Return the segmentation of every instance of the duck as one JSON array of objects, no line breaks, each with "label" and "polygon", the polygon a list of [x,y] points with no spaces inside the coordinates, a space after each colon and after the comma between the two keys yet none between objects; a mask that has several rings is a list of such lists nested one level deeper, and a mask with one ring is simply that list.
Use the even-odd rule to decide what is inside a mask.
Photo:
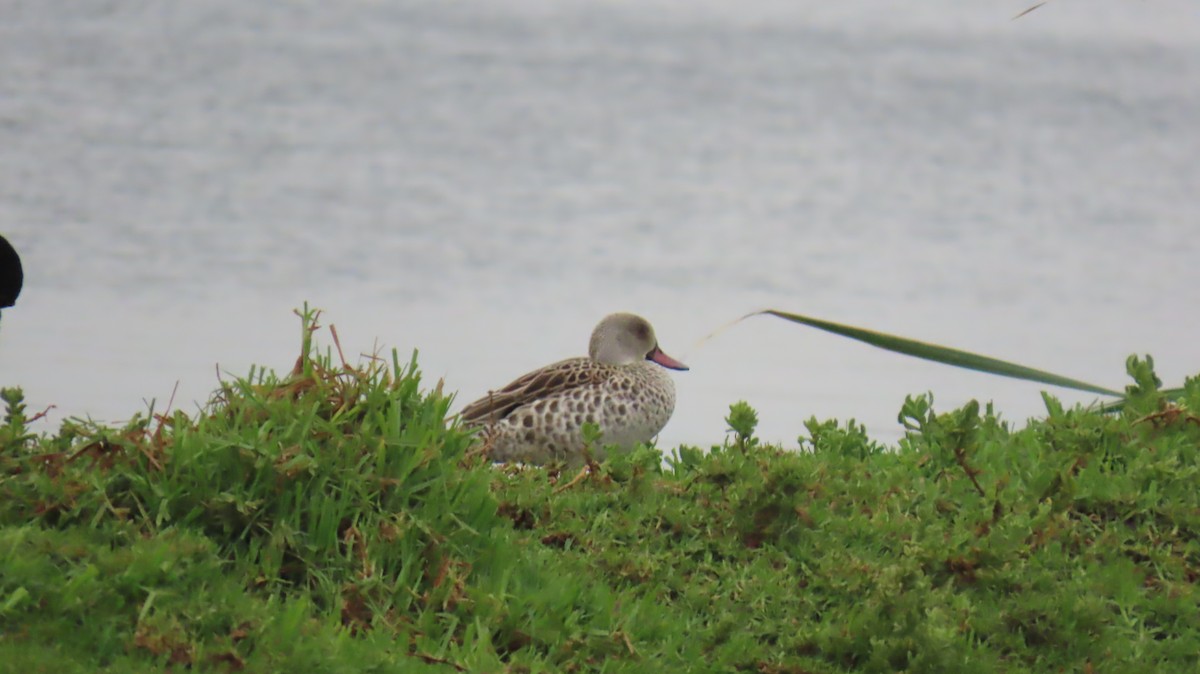
[{"label": "duck", "polygon": [[[517,462],[540,465],[558,461],[570,465],[604,459],[605,446],[617,446],[625,451],[655,438],[673,415],[676,399],[674,382],[666,370],[685,371],[689,368],[660,349],[653,327],[645,318],[631,313],[614,313],[603,318],[594,328],[589,343],[588,356],[562,360],[524,374],[507,385],[463,407],[459,420],[468,428],[478,429],[488,455],[494,462]],[[600,441],[588,447],[582,427],[591,422],[600,430]]]}]

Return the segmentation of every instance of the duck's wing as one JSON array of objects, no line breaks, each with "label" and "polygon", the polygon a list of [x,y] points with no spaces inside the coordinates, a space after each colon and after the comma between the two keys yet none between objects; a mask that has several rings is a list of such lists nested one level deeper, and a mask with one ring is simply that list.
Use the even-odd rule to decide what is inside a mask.
[{"label": "duck's wing", "polygon": [[466,406],[460,414],[462,422],[467,425],[487,425],[500,421],[520,407],[572,389],[603,382],[612,375],[614,369],[587,358],[572,358],[555,363],[523,375],[502,389],[490,392],[482,398]]}]

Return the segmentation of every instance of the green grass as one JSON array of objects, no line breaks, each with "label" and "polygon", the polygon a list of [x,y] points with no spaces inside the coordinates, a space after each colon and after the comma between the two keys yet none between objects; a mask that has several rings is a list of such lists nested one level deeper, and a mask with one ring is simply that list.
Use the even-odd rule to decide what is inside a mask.
[{"label": "green grass", "polygon": [[1181,672],[1200,667],[1200,378],[1189,379],[1174,404],[1164,399],[1149,360],[1131,359],[1128,398],[1120,415],[1066,407],[1047,396],[1047,416],[1017,430],[977,403],[939,414],[927,395],[907,399],[899,415],[909,432],[895,447],[872,442],[855,422],[807,420],[798,453],[766,445],[754,438],[755,412],[740,402],[730,408],[730,438],[711,449],[677,448],[666,459],[653,447],[612,458],[591,475],[552,468],[493,468],[477,455],[466,432],[445,421],[450,401],[439,388],[423,389],[415,361],[375,360],[355,369],[312,347],[313,317],[308,316],[298,367],[283,377],[262,369],[222,386],[202,415],[140,415],[119,429],[70,420],[54,435],[32,434],[19,390],[4,390],[7,413],[0,431],[0,663],[19,672],[659,672]]}]

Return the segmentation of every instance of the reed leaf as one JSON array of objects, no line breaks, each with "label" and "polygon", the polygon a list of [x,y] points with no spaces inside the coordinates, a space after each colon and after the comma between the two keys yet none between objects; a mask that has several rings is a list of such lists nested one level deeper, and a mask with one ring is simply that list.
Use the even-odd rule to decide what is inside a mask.
[{"label": "reed leaf", "polygon": [[1037,382],[1110,396],[1123,397],[1121,392],[1052,373],[961,350],[792,313],[773,309],[767,309],[750,314],[745,317],[766,314],[864,342],[879,348],[935,362],[1007,377]]}]

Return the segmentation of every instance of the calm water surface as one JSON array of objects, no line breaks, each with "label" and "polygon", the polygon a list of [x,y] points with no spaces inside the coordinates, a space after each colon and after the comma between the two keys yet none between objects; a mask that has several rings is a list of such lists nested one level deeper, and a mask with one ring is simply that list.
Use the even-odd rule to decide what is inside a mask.
[{"label": "calm water surface", "polygon": [[0,384],[24,386],[32,408],[55,405],[48,431],[66,414],[117,421],[178,390],[175,406],[194,411],[224,373],[244,373],[252,362],[286,370],[295,358],[300,330],[291,310],[306,300],[325,309],[350,353],[418,348],[425,373],[469,400],[531,368],[584,351],[591,327],[606,312],[631,309],[651,318],[665,350],[694,368],[678,376],[679,402],[664,443],[719,441],[728,403],[745,398],[760,410],[764,436],[793,443],[807,417],[857,418],[882,440],[898,436],[895,416],[906,394],[932,390],[942,409],[979,397],[1016,422],[1041,411],[1040,387],[922,363],[765,317],[746,321],[698,347],[697,339],[750,309],[775,307],[943,342],[1120,388],[1127,354],[1152,352],[1168,384],[1200,371],[1200,122],[1200,10],[1193,0],[1054,2],[1015,22],[1023,2],[810,2],[361,1],[0,1],[0,230],[22,251],[28,272],[19,306],[5,313],[0,348]]}]

